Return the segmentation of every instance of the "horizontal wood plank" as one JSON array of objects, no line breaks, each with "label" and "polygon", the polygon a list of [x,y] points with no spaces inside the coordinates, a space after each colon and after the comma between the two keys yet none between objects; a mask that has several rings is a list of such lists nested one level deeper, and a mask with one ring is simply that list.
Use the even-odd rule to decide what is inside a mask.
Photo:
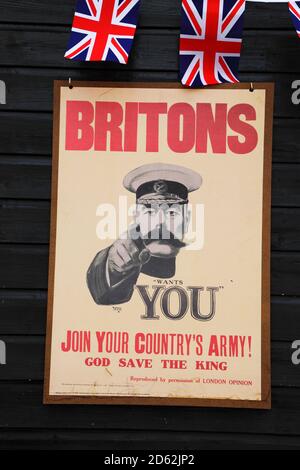
[{"label": "horizontal wood plank", "polygon": [[[5,66],[15,66],[17,61],[18,66],[31,67],[59,67],[73,69],[84,67],[88,70],[117,70],[125,67],[129,70],[155,70],[178,71],[178,47],[179,35],[177,30],[170,30],[140,29],[136,34],[135,43],[127,66],[102,62],[79,62],[66,59],[64,57],[69,37],[69,28],[41,26],[15,26],[1,24],[0,29],[0,65]],[[298,39],[295,31],[263,31],[259,32],[250,30],[244,33],[243,45],[240,64],[240,72],[280,72],[286,70],[290,73],[300,72],[299,49]]]},{"label": "horizontal wood plank", "polygon": [[272,222],[271,241],[272,246],[272,250],[277,251],[300,251],[300,208],[277,207],[272,209],[271,218]]},{"label": "horizontal wood plank", "polygon": [[[296,450],[300,450],[300,441],[298,436],[279,436],[258,434],[254,435],[239,433],[210,433],[206,431],[202,432],[153,431],[117,430],[110,431],[106,430],[71,430],[67,431],[56,429],[51,431],[43,430],[38,431],[29,429],[21,431],[9,429],[0,433],[0,450],[86,450],[112,450],[115,456],[117,451],[124,451],[124,455],[138,457],[137,450],[150,450],[157,454],[157,451],[176,451],[181,450],[181,454],[185,454],[188,449],[192,451],[187,455],[196,455],[195,464],[199,461],[200,455],[197,451],[204,450]],[[111,453],[105,452],[106,456],[111,457]],[[139,457],[145,460],[145,455]]]},{"label": "horizontal wood plank", "polygon": [[272,170],[272,206],[291,207],[300,207],[300,165],[296,164],[289,164],[285,165],[284,163],[280,164],[274,163]]},{"label": "horizontal wood plank", "polygon": [[51,155],[52,145],[52,114],[48,113],[10,112],[0,112],[1,125],[0,130],[1,153],[14,154]]},{"label": "horizontal wood plank", "polygon": [[[59,25],[71,25],[75,4],[75,0],[52,0],[49,2],[46,0],[40,0],[36,3],[31,0],[22,0],[21,4],[18,0],[0,0],[1,16],[1,22]],[[179,28],[180,24],[180,14],[181,0],[148,0],[141,2],[139,21],[139,26],[144,27],[171,28]],[[245,28],[264,29],[291,28],[291,26],[286,9],[286,5],[278,4],[270,6],[265,4],[253,3],[248,2],[246,6],[245,23]]]},{"label": "horizontal wood plank", "polygon": [[42,289],[47,288],[48,268],[48,247],[43,245],[34,246],[28,245],[0,245],[0,257],[1,261],[0,266],[0,288]]},{"label": "horizontal wood plank", "polygon": [[9,384],[1,383],[0,388],[0,427],[4,430],[8,428],[16,428],[20,431],[26,429],[61,429],[65,431],[73,429],[90,430],[104,430],[109,431],[124,430],[128,433],[133,430],[138,431],[146,430],[150,432],[161,430],[168,432],[206,432],[231,433],[264,434],[299,436],[300,411],[299,398],[299,389],[289,389],[275,388],[272,392],[272,410],[259,410],[217,409],[179,407],[175,409],[171,407],[119,406],[86,406],[78,405],[58,406],[50,405],[46,406],[42,404],[42,384]]},{"label": "horizontal wood plank", "polygon": [[46,330],[47,295],[47,290],[23,290],[7,290],[0,289],[0,304],[1,308],[0,321],[0,329],[1,335],[44,335]]},{"label": "horizontal wood plank", "polygon": [[49,243],[50,217],[50,203],[46,201],[0,200],[0,243],[4,242],[21,243]]},{"label": "horizontal wood plank", "polygon": [[273,162],[291,163],[295,162],[300,163],[300,134],[299,136],[300,123],[299,119],[280,119],[282,120],[275,119],[273,129],[273,149],[272,154]]},{"label": "horizontal wood plank", "polygon": [[272,254],[271,261],[271,290],[273,295],[293,295],[298,296],[300,292],[299,288],[300,270],[300,252],[276,252]]},{"label": "horizontal wood plank", "polygon": [[51,192],[51,158],[28,157],[0,156],[0,198],[2,197],[28,199],[45,199],[49,200]]}]

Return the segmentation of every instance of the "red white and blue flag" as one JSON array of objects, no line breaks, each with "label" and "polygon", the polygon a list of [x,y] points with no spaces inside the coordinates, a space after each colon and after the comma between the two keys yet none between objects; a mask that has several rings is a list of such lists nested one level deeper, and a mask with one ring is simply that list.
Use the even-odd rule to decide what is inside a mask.
[{"label": "red white and blue flag", "polygon": [[294,25],[298,36],[300,39],[300,1],[289,1],[289,9],[292,19]]},{"label": "red white and blue flag", "polygon": [[140,0],[77,0],[76,10],[73,21],[72,30],[68,46],[68,50],[65,54],[65,58],[81,61],[110,61],[122,63],[127,63],[136,30]]},{"label": "red white and blue flag", "polygon": [[243,22],[243,16],[245,9],[245,0],[182,0],[181,30],[180,41],[180,77],[183,85],[193,87],[229,82],[233,83],[238,82],[238,69],[242,42]]}]

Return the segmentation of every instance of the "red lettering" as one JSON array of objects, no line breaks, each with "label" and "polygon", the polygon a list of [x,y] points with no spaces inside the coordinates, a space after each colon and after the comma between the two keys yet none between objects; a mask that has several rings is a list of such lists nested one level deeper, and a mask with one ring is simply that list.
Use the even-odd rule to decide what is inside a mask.
[{"label": "red lettering", "polygon": [[135,336],[135,352],[138,352],[136,353],[141,354],[145,352],[145,348],[142,342],[143,340],[144,342],[145,335],[142,333],[137,333]]},{"label": "red lettering", "polygon": [[211,104],[206,103],[202,103],[197,105],[197,122],[196,145],[196,152],[201,153],[208,153],[208,136],[210,140],[213,153],[220,153],[218,154],[226,153],[227,118],[227,104],[216,104],[214,117]]},{"label": "red lettering", "polygon": [[100,367],[106,367],[110,365],[111,363],[110,359],[106,358],[101,358],[97,357],[95,358],[91,357],[87,357],[85,360],[85,365],[91,367],[91,366]]},{"label": "red lettering", "polygon": [[73,151],[77,150],[86,151],[91,149],[93,145],[94,135],[94,131],[92,125],[91,125],[94,119],[94,109],[92,103],[85,101],[67,101],[66,106],[66,141],[65,146],[66,150]]},{"label": "red lettering", "polygon": [[247,104],[238,104],[231,108],[228,114],[228,123],[231,129],[244,137],[244,141],[241,143],[238,136],[228,136],[228,145],[231,151],[236,154],[246,154],[252,152],[256,148],[258,141],[258,135],[256,129],[251,125],[240,119],[243,115],[247,121],[256,120],[256,111],[251,105]]},{"label": "red lettering", "polygon": [[124,151],[133,152],[137,152],[137,140],[138,118],[138,103],[134,102],[126,102],[125,113],[124,136]]},{"label": "red lettering", "polygon": [[168,117],[168,144],[171,150],[178,153],[185,153],[190,151],[194,147],[195,139],[195,112],[192,106],[188,104],[184,103],[178,103],[171,106],[169,110]]},{"label": "red lettering", "polygon": [[[96,111],[95,134],[95,150],[101,151],[105,151],[108,149],[112,151],[123,151],[122,140],[122,133],[121,126],[123,119],[123,109],[121,104],[116,102],[96,102]],[[108,136],[110,136],[110,145],[108,145]]]},{"label": "red lettering", "polygon": [[66,101],[66,150],[86,150],[121,152],[138,152],[138,143],[142,151],[155,153],[159,152],[161,143],[160,126],[160,115],[166,115],[166,127],[167,145],[172,152],[184,154],[191,152],[211,155],[216,154],[223,155],[230,151],[235,154],[249,154],[256,148],[258,141],[258,135],[257,131],[251,122],[256,120],[256,111],[254,107],[246,103],[237,104],[229,108],[226,103],[198,103],[194,106],[190,104],[181,102],[173,104],[169,108],[166,102],[128,102],[124,104],[110,101],[100,101],[95,103],[95,111],[92,103],[88,101]]},{"label": "red lettering", "polygon": [[134,368],[136,367],[141,369],[142,368],[152,368],[152,359],[130,359],[120,358],[119,361],[119,367],[130,367]]},{"label": "red lettering", "polygon": [[159,152],[159,118],[160,114],[167,114],[167,103],[139,103],[139,114],[146,114],[146,152]]}]

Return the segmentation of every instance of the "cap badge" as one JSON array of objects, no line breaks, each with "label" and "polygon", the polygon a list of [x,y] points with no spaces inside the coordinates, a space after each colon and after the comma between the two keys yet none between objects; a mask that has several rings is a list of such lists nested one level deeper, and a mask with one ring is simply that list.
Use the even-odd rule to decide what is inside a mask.
[{"label": "cap badge", "polygon": [[158,194],[163,194],[167,193],[168,189],[168,186],[166,182],[162,180],[155,182],[153,186],[154,191]]}]

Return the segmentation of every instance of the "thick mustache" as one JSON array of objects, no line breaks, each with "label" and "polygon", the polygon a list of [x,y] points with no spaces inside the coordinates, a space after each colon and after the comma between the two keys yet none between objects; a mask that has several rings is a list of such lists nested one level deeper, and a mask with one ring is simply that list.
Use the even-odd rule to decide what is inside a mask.
[{"label": "thick mustache", "polygon": [[165,240],[171,245],[178,248],[186,246],[186,243],[182,242],[179,238],[176,237],[174,233],[170,232],[165,226],[161,225],[157,227],[148,232],[143,238],[144,242],[146,245],[150,243],[154,240]]}]

